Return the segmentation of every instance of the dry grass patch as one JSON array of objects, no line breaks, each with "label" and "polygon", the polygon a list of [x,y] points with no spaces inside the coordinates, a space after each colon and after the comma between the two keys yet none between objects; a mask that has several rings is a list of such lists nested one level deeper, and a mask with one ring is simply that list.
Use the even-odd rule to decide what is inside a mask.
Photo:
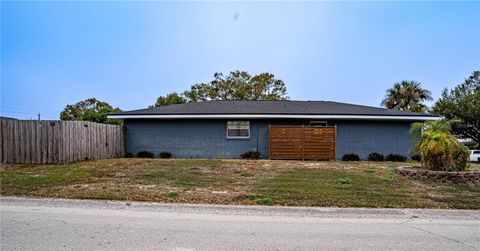
[{"label": "dry grass patch", "polygon": [[[406,163],[375,162],[307,161],[233,160],[171,159],[145,159],[127,158],[92,161],[63,165],[24,165],[4,166],[0,168],[1,195],[12,195],[71,198],[130,200],[168,202],[263,205],[320,206],[363,207],[465,208],[480,209],[480,186],[449,185],[411,180],[394,175],[393,169]],[[479,164],[473,164],[470,169],[480,170]]]}]

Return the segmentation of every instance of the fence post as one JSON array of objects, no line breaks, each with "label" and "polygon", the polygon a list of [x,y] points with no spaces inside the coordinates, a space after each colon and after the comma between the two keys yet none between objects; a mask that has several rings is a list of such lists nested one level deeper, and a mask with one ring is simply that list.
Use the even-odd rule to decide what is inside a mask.
[{"label": "fence post", "polygon": [[305,136],[304,129],[304,125],[302,124],[301,132],[302,138],[301,137],[302,142],[301,140],[302,157],[302,161],[304,161],[304,140],[305,142],[304,138]]}]

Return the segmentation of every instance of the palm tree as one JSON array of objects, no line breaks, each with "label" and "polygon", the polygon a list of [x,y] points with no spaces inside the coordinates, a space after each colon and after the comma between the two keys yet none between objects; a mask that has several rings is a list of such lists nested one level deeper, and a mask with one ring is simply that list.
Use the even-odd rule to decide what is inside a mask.
[{"label": "palm tree", "polygon": [[387,107],[386,108],[406,111],[415,112],[425,112],[427,107],[424,102],[428,100],[432,100],[431,93],[430,91],[422,88],[421,83],[414,81],[401,81],[400,83],[396,82],[392,88],[387,89],[387,93],[385,98],[380,105]]}]

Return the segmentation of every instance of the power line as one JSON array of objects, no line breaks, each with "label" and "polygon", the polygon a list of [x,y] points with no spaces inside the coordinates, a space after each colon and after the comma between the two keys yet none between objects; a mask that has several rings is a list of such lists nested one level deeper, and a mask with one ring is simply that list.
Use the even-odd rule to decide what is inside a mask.
[{"label": "power line", "polygon": [[11,110],[26,111],[35,111],[36,113],[36,110],[32,110],[20,108],[16,108],[3,106],[0,106],[0,109],[7,109]]},{"label": "power line", "polygon": [[37,115],[39,113],[51,116],[58,116],[58,114],[54,115],[54,114],[42,112],[37,110],[36,111],[34,110],[18,109],[12,108],[4,108],[0,107],[0,111],[11,112],[11,113],[26,114],[33,114]]},{"label": "power line", "polygon": [[37,112],[25,112],[17,111],[2,109],[0,109],[0,111],[9,113],[22,114],[30,115],[33,114],[37,114]]},{"label": "power line", "polygon": [[47,115],[47,120],[51,118],[52,119],[58,119],[58,115],[46,114],[38,112],[27,112],[13,111],[4,109],[0,109],[0,114],[3,115],[7,114],[7,116],[12,116],[10,115],[11,113],[14,117],[13,113],[23,117],[29,117],[30,121],[33,117],[33,119],[38,118],[36,119],[41,120],[42,116]]}]

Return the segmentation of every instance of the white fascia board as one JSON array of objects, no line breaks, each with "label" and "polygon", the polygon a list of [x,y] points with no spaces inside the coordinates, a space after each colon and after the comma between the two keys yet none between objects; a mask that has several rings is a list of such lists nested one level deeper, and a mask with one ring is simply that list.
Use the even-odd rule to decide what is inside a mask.
[{"label": "white fascia board", "polygon": [[108,118],[113,119],[322,119],[345,120],[379,120],[412,121],[440,120],[442,117],[420,116],[382,116],[360,115],[294,115],[284,114],[286,115],[278,114],[212,114],[204,115],[108,115]]}]

